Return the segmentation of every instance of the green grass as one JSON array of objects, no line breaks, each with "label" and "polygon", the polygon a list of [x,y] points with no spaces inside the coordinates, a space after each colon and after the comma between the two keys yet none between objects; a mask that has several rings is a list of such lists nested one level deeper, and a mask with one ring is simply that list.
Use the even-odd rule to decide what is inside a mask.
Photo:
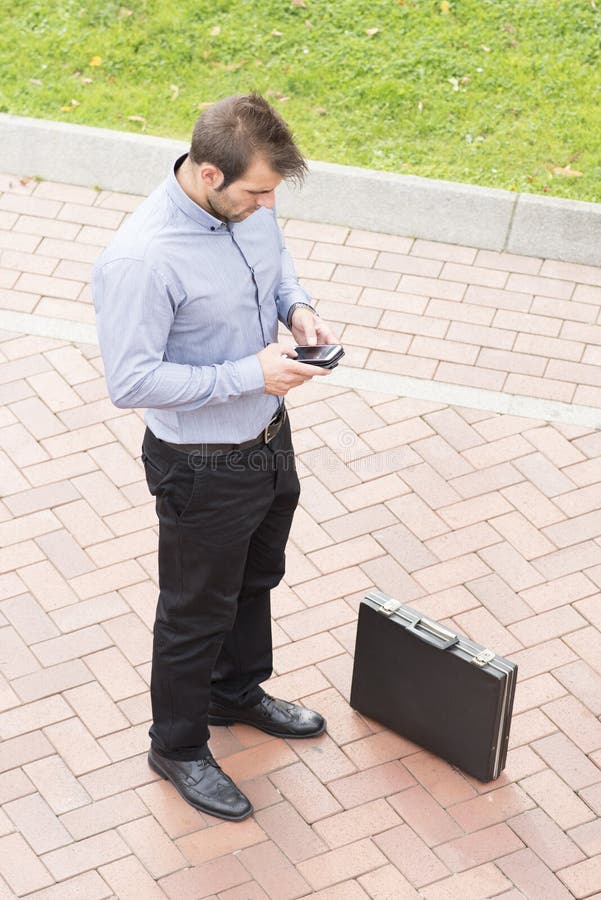
[{"label": "green grass", "polygon": [[[256,90],[266,94],[289,122],[305,155],[309,158],[582,200],[601,201],[601,0],[454,0],[446,14],[438,0],[299,0],[226,0],[88,0],[2,0],[0,111],[186,139],[203,105],[232,93]],[[584,174],[575,177],[550,171],[568,167]]]}]

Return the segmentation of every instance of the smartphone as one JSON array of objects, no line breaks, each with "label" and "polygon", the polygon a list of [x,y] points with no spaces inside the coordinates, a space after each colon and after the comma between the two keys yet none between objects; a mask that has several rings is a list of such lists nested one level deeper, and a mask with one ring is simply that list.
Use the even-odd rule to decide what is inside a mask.
[{"label": "smartphone", "polygon": [[333,368],[337,365],[339,360],[344,356],[344,350],[342,346],[338,344],[330,345],[305,345],[294,347],[298,355],[296,361],[315,365],[326,368]]}]

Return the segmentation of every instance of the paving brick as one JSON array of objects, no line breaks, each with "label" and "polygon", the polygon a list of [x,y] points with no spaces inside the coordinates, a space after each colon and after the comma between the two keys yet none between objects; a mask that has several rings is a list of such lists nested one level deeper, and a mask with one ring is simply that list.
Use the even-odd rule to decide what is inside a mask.
[{"label": "paving brick", "polygon": [[448,874],[448,869],[416,834],[406,825],[401,825],[373,838],[376,844],[411,883],[419,887],[444,877]]},{"label": "paving brick", "polygon": [[[222,823],[214,826],[207,831],[197,831],[182,837],[177,841],[177,845],[188,861],[194,864],[199,864],[227,853],[265,841],[266,835],[254,820],[250,819],[238,827],[233,823]],[[135,823],[137,835],[137,827],[139,823]]]},{"label": "paving brick", "polygon": [[467,386],[472,388],[476,383],[481,388],[485,390],[499,391],[503,389],[506,377],[504,372],[495,372],[489,369],[474,365],[470,366],[447,362],[440,362],[436,369],[434,380],[440,382]]},{"label": "paving brick", "polygon": [[80,775],[86,772],[108,764],[111,760],[78,718],[72,718],[50,726],[45,729],[46,734],[70,769],[76,775]]},{"label": "paving brick", "polygon": [[183,855],[172,842],[152,816],[145,817],[119,826],[118,832],[152,876],[158,878],[184,867],[187,863]]},{"label": "paving brick", "polygon": [[23,797],[34,792],[34,787],[32,783],[21,769],[20,768],[0,774],[0,804],[7,803],[17,798]]},{"label": "paving brick", "polygon": [[533,709],[525,712],[517,714],[513,717],[510,735],[509,744],[510,748],[515,748],[539,739],[555,732],[556,728],[552,722],[539,709]]},{"label": "paving brick", "polygon": [[458,872],[473,868],[523,848],[524,844],[506,824],[500,823],[450,841],[436,848],[436,853],[451,872]]},{"label": "paving brick", "polygon": [[37,855],[70,843],[73,839],[47,804],[39,794],[33,794],[3,805],[4,810],[9,816]]},{"label": "paving brick", "polygon": [[275,740],[271,740],[256,747],[252,747],[231,755],[220,761],[227,774],[237,782],[278,770],[297,761],[297,756],[286,744]]},{"label": "paving brick", "polygon": [[557,824],[563,831],[576,826],[594,818],[594,813],[565,783],[553,770],[547,770],[533,775],[520,782],[521,786]]},{"label": "paving brick", "polygon": [[0,629],[0,637],[2,641],[3,657],[0,661],[0,670],[7,679],[17,678],[36,671],[40,668],[36,659],[18,633],[12,627],[8,626]]},{"label": "paving brick", "polygon": [[422,786],[418,785],[400,792],[388,798],[390,804],[422,839],[430,847],[455,838],[461,834],[461,830],[457,824],[442,807]]},{"label": "paving brick", "polygon": [[149,874],[142,864],[133,856],[128,856],[114,862],[101,866],[99,870],[105,880],[115,892],[119,900],[137,900],[142,896],[151,900],[160,900],[165,897],[164,893]]},{"label": "paving brick", "polygon": [[61,822],[76,841],[115,827],[131,820],[147,816],[148,812],[147,808],[133,791],[126,791],[113,797],[78,808],[66,813],[61,816]]},{"label": "paving brick", "polygon": [[146,687],[143,681],[123,655],[117,648],[111,647],[96,653],[91,654],[85,657],[86,663],[110,696],[116,701],[144,691]]},{"label": "paving brick", "polygon": [[569,830],[568,835],[583,851],[587,856],[593,856],[601,852],[601,817],[589,822]]},{"label": "paving brick", "polygon": [[330,687],[329,682],[315,666],[308,666],[288,673],[281,676],[272,677],[267,684],[268,689],[273,695],[289,701],[296,701],[302,697]]},{"label": "paving brick", "polygon": [[25,771],[40,793],[55,813],[59,814],[84,805],[89,802],[89,796],[59,756],[56,755],[37,760],[24,766]]},{"label": "paving brick", "polygon": [[[455,875],[423,888],[421,894],[427,900],[463,900],[468,897],[472,900],[486,900],[490,897],[500,895],[500,892],[511,887],[511,884],[494,865],[488,863],[466,872]],[[511,900],[518,900],[514,891]],[[509,900],[510,894],[501,895]]]},{"label": "paving brick", "polygon": [[387,865],[360,877],[359,882],[374,900],[384,900],[388,898],[398,900],[410,900],[420,897],[410,884],[393,865]]},{"label": "paving brick", "polygon": [[323,660],[342,652],[343,647],[328,633],[321,633],[295,642],[286,646],[278,648],[274,651],[274,668],[279,675]]},{"label": "paving brick", "polygon": [[544,711],[572,740],[586,754],[601,748],[601,724],[595,716],[579,701],[574,697],[566,696],[545,705]]},{"label": "paving brick", "polygon": [[404,759],[404,764],[411,773],[442,807],[447,807],[452,804],[475,796],[475,790],[463,776],[463,775],[441,759],[425,751],[422,751]]},{"label": "paving brick", "polygon": [[129,608],[125,601],[115,591],[101,596],[56,610],[51,614],[52,618],[60,628],[61,632],[66,633],[77,630],[96,623],[104,622],[106,631],[107,624],[106,620],[127,612]]},{"label": "paving brick", "polygon": [[126,845],[115,831],[107,831],[101,835],[88,838],[64,848],[57,849],[46,854],[43,858],[46,865],[57,880],[73,876],[88,869],[97,867],[103,864],[128,855],[129,851]]},{"label": "paving brick", "polygon": [[0,838],[0,872],[11,888],[19,896],[52,884],[53,880],[47,869],[32,851],[21,835],[17,834],[11,834]]},{"label": "paving brick", "polygon": [[554,675],[568,690],[597,716],[601,715],[601,676],[582,660],[578,660],[555,669]]},{"label": "paving brick", "polygon": [[244,883],[249,881],[249,873],[232,854],[174,874],[160,880],[160,886],[166,895],[172,900],[200,900],[205,897],[210,900],[209,894],[224,891],[233,886]]},{"label": "paving brick", "polygon": [[333,849],[355,841],[372,836],[400,824],[400,818],[383,799],[378,799],[322,820],[314,824],[314,829],[326,842]]},{"label": "paving brick", "polygon": [[45,756],[51,755],[56,752],[40,730],[9,739],[5,739],[0,746],[0,773],[9,770]]},{"label": "paving brick", "polygon": [[572,896],[544,863],[528,847],[498,861],[497,865],[527,897],[539,895],[552,900],[568,900]]},{"label": "paving brick", "polygon": [[84,897],[88,900],[105,900],[113,897],[111,890],[96,871],[90,871],[36,892],[30,895],[30,900],[80,900]]},{"label": "paving brick", "polygon": [[[56,570],[50,562],[45,561],[22,567],[19,571],[20,578],[36,597],[45,610],[50,611],[70,605],[77,602],[77,598],[67,583]],[[64,546],[64,532],[55,532],[38,540],[42,544],[48,547],[48,540],[53,541],[55,547]],[[71,569],[79,563],[79,559],[71,561]],[[67,571],[70,563],[66,561]]]},{"label": "paving brick", "polygon": [[326,850],[327,846],[290,803],[284,801],[259,811],[255,815],[255,819],[261,827],[293,863],[297,863],[305,859],[318,855]]},{"label": "paving brick", "polygon": [[267,841],[242,850],[238,857],[242,864],[270,895],[280,897],[284,900],[293,900],[293,898],[306,896],[309,890],[309,886],[286,857],[272,841]]},{"label": "paving brick", "polygon": [[437,367],[437,361],[415,356],[400,355],[380,350],[373,350],[370,354],[367,368],[385,372],[412,377],[428,379],[432,378]]},{"label": "paving brick", "polygon": [[416,752],[416,745],[402,737],[386,730],[377,734],[368,736],[345,746],[345,752],[357,767],[361,770],[370,768],[390,761],[408,756]]},{"label": "paving brick", "polygon": [[96,681],[91,682],[65,692],[65,697],[86,726],[96,738],[127,727],[129,723],[114,702]]},{"label": "paving brick", "polygon": [[571,894],[578,898],[590,897],[592,891],[597,891],[601,883],[601,855],[597,855],[596,857],[577,863],[566,868],[559,872],[559,876],[564,883],[569,889]]},{"label": "paving brick", "polygon": [[0,716],[0,737],[4,740],[38,729],[71,716],[72,712],[60,695],[43,699],[3,712]]},{"label": "paving brick", "polygon": [[107,637],[104,631],[96,624],[71,633],[40,642],[34,645],[34,652],[43,666],[51,666],[109,646],[111,642]]},{"label": "paving brick", "polygon": [[548,815],[542,809],[532,809],[512,819],[508,823],[513,830],[538,857],[553,871],[577,863],[584,859],[584,855],[576,845]]},{"label": "paving brick", "polygon": [[81,599],[86,599],[143,581],[146,577],[144,571],[135,560],[129,560],[96,570],[88,574],[79,575],[72,579],[71,584],[74,589]]},{"label": "paving brick", "polygon": [[[455,804],[448,811],[466,832],[473,832],[503,822],[507,819],[533,807],[534,803],[518,785],[508,785],[489,792],[483,795]],[[530,777],[535,778],[540,777],[535,775]]]},{"label": "paving brick", "polygon": [[65,432],[65,427],[60,421],[47,407],[43,402],[36,397],[32,397],[12,404],[11,409],[28,431],[38,440]]},{"label": "paving brick", "polygon": [[318,890],[342,881],[351,877],[355,877],[378,866],[386,865],[387,859],[370,840],[364,839],[321,855],[313,860],[308,860],[300,863],[298,869],[311,886]]},{"label": "paving brick", "polygon": [[339,811],[342,807],[332,795],[336,793],[336,786],[340,785],[340,781],[330,785],[330,790],[326,789],[321,782],[303,762],[297,762],[269,775],[270,780],[306,821],[310,823]]},{"label": "paving brick", "polygon": [[87,774],[79,779],[93,800],[100,800],[122,792],[157,780],[160,776],[156,775],[148,766],[146,753],[127,759]]},{"label": "paving brick", "polygon": [[[199,812],[188,804],[182,803],[181,798],[169,782],[160,780],[138,788],[135,794],[129,792],[100,802],[100,804],[110,804],[117,803],[119,810],[124,804],[128,820],[147,814],[148,808],[169,837],[173,840],[186,834],[204,829],[207,821]],[[96,825],[96,816],[90,816],[90,825]],[[129,797],[135,798],[135,804],[130,808]],[[129,799],[122,801],[121,797]],[[135,815],[130,814],[135,811]],[[143,804],[138,799],[142,800]]]},{"label": "paving brick", "polygon": [[478,556],[472,553],[468,554],[427,567],[415,573],[414,578],[428,592],[438,591],[461,584],[489,573],[489,568]]}]

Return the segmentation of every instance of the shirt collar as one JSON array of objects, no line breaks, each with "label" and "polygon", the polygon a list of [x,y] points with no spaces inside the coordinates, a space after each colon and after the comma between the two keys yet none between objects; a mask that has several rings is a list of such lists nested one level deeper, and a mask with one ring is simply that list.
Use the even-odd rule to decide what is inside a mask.
[{"label": "shirt collar", "polygon": [[183,154],[176,161],[168,176],[167,183],[167,193],[181,211],[200,225],[210,231],[226,230],[227,227],[225,223],[212,215],[188,196],[179,183],[175,173],[184,160],[187,158],[188,154]]}]

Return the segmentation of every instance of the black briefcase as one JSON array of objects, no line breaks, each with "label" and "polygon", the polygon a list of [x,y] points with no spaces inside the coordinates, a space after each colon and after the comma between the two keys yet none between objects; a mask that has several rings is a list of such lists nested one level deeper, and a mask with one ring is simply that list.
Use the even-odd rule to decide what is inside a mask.
[{"label": "black briefcase", "polygon": [[380,722],[404,737],[427,749],[483,782],[497,778],[505,765],[518,666],[464,636],[455,633],[375,589],[366,595],[359,609],[350,704],[354,709]]}]

